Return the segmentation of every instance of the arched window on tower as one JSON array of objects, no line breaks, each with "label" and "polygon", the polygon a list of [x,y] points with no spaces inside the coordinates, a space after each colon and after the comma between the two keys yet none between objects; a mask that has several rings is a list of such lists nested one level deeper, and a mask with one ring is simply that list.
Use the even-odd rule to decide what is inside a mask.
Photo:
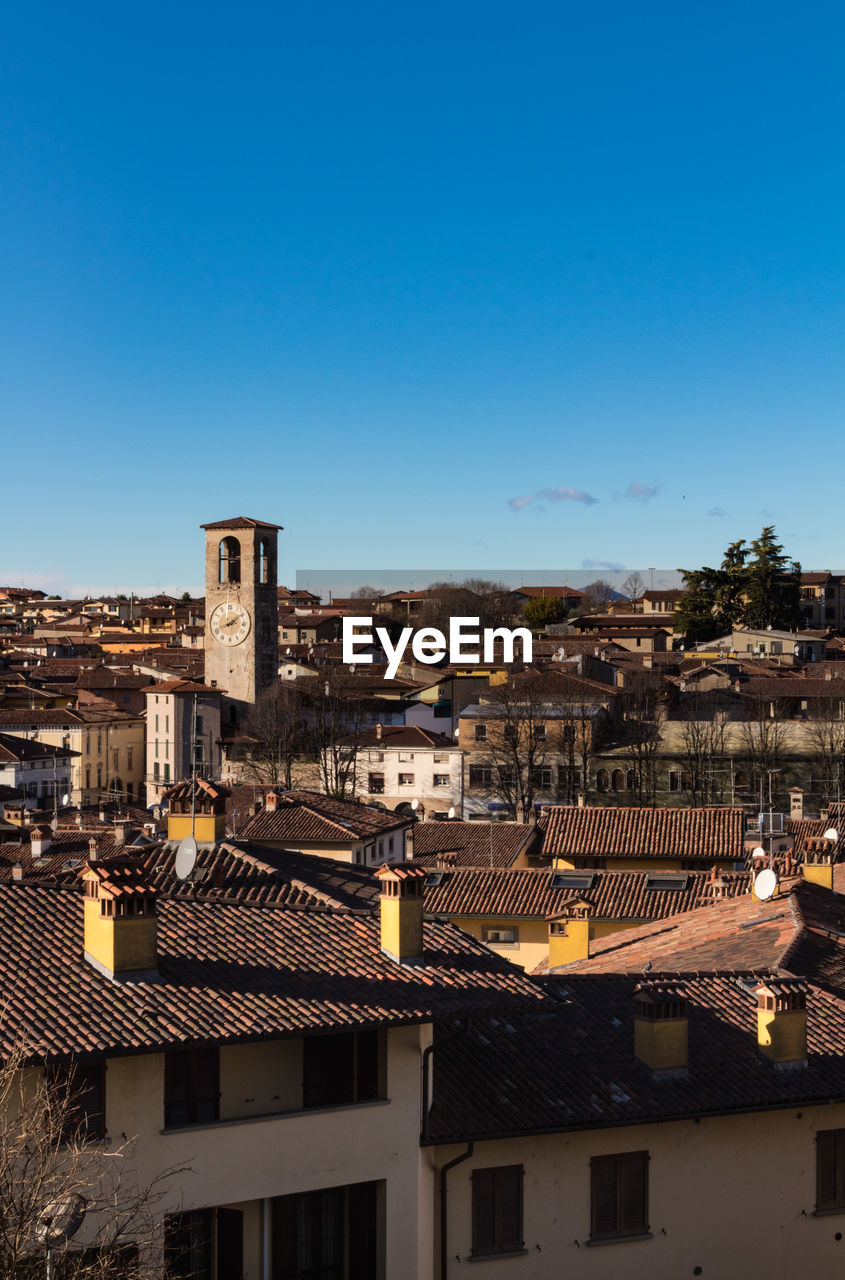
[{"label": "arched window on tower", "polygon": [[268,538],[262,538],[259,544],[259,551],[257,563],[258,582],[262,584],[268,584],[270,580],[270,543]]},{"label": "arched window on tower", "polygon": [[237,538],[229,536],[221,540],[219,547],[219,583],[240,583],[240,544]]}]

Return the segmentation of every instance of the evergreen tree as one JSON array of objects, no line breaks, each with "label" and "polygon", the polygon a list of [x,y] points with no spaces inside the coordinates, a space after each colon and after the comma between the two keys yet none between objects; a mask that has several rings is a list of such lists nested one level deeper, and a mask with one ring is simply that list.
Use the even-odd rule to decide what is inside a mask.
[{"label": "evergreen tree", "polygon": [[783,553],[782,545],[776,540],[773,526],[766,526],[751,546],[752,557],[746,568],[744,622],[748,627],[793,630],[800,626],[800,566]]},{"label": "evergreen tree", "polygon": [[773,526],[766,526],[749,548],[742,539],[728,545],[719,569],[706,567],[696,570],[681,570],[687,591],[678,603],[675,613],[675,631],[686,635],[691,642],[705,641],[730,632],[736,626],[793,630],[800,626],[800,565],[784,554],[782,546],[776,540]]}]

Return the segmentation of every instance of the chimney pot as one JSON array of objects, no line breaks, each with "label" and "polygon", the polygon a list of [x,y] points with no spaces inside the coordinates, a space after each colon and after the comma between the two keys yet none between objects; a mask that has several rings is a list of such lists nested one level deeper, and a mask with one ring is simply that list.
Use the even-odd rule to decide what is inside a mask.
[{"label": "chimney pot", "polygon": [[264,807],[270,812],[276,812],[279,797],[276,792],[271,791],[266,794],[265,798]]},{"label": "chimney pot", "polygon": [[806,988],[804,983],[796,979],[774,979],[760,982],[755,989],[757,997],[757,1036],[760,1053],[779,1070],[799,1069],[807,1066],[807,1033]]},{"label": "chimney pot", "polygon": [[636,1058],[651,1070],[656,1078],[676,1077],[688,1074],[688,1029],[687,996],[684,984],[675,982],[644,982],[635,987],[634,1050]]},{"label": "chimney pot", "polygon": [[15,863],[11,869],[11,876],[14,881],[18,881],[23,879],[23,866],[19,863]]},{"label": "chimney pot", "polygon": [[375,873],[381,883],[380,908],[381,949],[394,960],[406,964],[423,964],[423,916],[424,912],[423,891],[426,875],[425,869],[400,863],[382,865]]}]

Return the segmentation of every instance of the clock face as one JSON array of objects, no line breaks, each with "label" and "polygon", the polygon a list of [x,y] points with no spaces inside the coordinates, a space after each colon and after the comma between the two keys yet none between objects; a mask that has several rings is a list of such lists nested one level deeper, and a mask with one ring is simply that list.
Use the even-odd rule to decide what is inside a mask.
[{"label": "clock face", "polygon": [[241,643],[249,634],[251,627],[251,618],[247,609],[238,602],[226,602],[217,606],[211,614],[210,623],[211,634],[219,643],[232,646]]}]

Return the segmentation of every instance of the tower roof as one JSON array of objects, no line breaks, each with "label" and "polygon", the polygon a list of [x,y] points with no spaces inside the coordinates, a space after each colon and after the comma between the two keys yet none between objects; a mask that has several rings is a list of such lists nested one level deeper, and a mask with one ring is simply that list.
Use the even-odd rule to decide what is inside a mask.
[{"label": "tower roof", "polygon": [[239,516],[230,519],[213,522],[201,525],[202,529],[208,530],[221,529],[233,529],[262,528],[282,530],[283,526],[243,516]]}]

